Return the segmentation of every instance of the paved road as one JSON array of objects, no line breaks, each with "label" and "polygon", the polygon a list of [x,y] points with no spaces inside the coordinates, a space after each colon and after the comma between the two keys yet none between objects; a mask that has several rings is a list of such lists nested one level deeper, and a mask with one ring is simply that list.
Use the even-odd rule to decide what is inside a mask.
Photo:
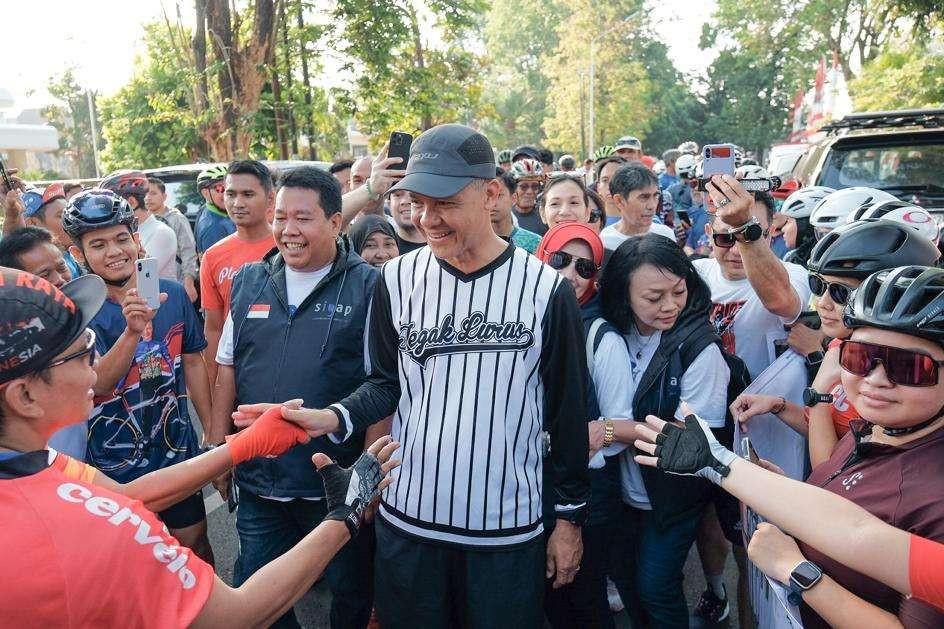
[{"label": "paved road", "polygon": [[[217,572],[227,583],[232,583],[232,570],[237,551],[234,514],[230,514],[216,492],[209,488],[204,490],[205,500],[209,513],[209,533],[216,557]],[[296,613],[305,628],[319,629],[328,627],[328,606],[330,602],[330,593],[323,583],[315,586],[296,606]],[[704,587],[704,581],[694,549],[688,559],[685,571],[685,588],[690,610],[694,606]],[[729,593],[736,594],[736,573],[733,560],[729,559],[725,575],[727,589]],[[616,616],[617,627],[621,629],[630,627],[627,614],[623,612]],[[739,626],[735,617],[729,622],[719,626],[735,629]],[[736,602],[732,600],[732,616],[736,616]]]}]

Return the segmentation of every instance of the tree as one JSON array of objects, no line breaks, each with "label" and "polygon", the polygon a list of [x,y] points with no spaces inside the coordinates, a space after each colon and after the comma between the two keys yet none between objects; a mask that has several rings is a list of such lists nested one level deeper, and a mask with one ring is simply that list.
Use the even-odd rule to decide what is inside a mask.
[{"label": "tree", "polygon": [[101,155],[104,169],[157,167],[170,164],[191,162],[207,155],[201,153],[204,146],[199,135],[199,122],[188,105],[188,98],[191,94],[190,69],[180,64],[163,24],[155,23],[144,26],[145,55],[135,64],[138,69],[129,82],[110,97],[100,99],[101,133],[108,143]]},{"label": "tree", "polygon": [[857,110],[864,111],[874,111],[913,108],[944,108],[944,52],[940,48],[942,40],[937,38],[938,51],[930,50],[927,40],[902,42],[887,49],[865,66],[859,76],[849,84],[849,88]]},{"label": "tree", "polygon": [[[343,100],[365,132],[381,143],[392,130],[421,131],[444,122],[471,121],[482,91],[480,58],[468,49],[474,30],[484,10],[484,0],[413,0],[405,2],[366,0],[338,0],[332,17],[345,27],[336,33],[336,43],[350,60],[346,67],[357,75],[355,91]],[[421,35],[421,18],[431,17],[428,30],[440,43],[434,47]]]},{"label": "tree", "polygon": [[89,100],[85,90],[75,80],[75,66],[68,68],[61,73],[50,77],[47,86],[48,92],[58,103],[43,108],[42,113],[57,130],[60,136],[60,149],[71,158],[78,172],[78,177],[91,178],[96,174],[89,111]]},{"label": "tree", "polygon": [[487,54],[488,73],[484,81],[488,87],[483,96],[482,110],[484,130],[495,146],[509,147],[542,141],[544,134],[542,127],[546,114],[550,81],[542,70],[558,48],[560,37],[557,27],[567,15],[566,6],[559,0],[495,0],[487,13],[483,33]]}]

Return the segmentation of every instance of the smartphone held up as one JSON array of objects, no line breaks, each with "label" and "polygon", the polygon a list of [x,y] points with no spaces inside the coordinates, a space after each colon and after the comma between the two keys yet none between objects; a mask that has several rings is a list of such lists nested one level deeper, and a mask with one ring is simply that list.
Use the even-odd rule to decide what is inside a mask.
[{"label": "smartphone held up", "polygon": [[136,284],[138,295],[146,300],[150,309],[155,310],[160,309],[160,292],[158,262],[156,258],[141,258],[136,261]]},{"label": "smartphone held up", "polygon": [[[732,144],[708,144],[703,147],[703,160],[702,165],[703,175],[698,181],[697,190],[706,191],[706,185],[714,175],[728,175],[734,177],[737,165],[738,148]],[[739,183],[747,192],[767,192],[780,188],[781,180],[775,176],[770,178],[744,179],[739,179]]]},{"label": "smartphone held up", "polygon": [[402,158],[400,162],[389,167],[392,170],[406,170],[413,138],[411,134],[403,132],[392,132],[389,139],[388,150],[388,157],[397,157]]}]

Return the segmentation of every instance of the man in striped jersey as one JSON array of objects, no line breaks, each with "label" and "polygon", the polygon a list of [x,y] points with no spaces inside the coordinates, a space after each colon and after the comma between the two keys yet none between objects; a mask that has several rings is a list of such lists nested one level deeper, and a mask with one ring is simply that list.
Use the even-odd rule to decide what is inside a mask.
[{"label": "man in striped jersey", "polygon": [[[422,134],[413,145],[405,177],[390,190],[408,190],[414,207],[413,220],[430,245],[384,264],[373,298],[368,332],[370,379],[348,397],[327,409],[289,413],[311,431],[344,440],[357,430],[394,412],[392,434],[402,445],[403,464],[382,497],[377,527],[376,609],[384,627],[541,627],[543,576],[554,579],[556,588],[571,581],[578,570],[582,549],[580,531],[589,499],[585,352],[577,301],[569,283],[535,258],[496,236],[489,221],[503,184],[495,179],[492,147],[484,136],[463,125],[442,125]],[[541,517],[543,491],[553,491],[558,522],[545,548]],[[541,487],[544,464],[552,466],[553,487]]]}]

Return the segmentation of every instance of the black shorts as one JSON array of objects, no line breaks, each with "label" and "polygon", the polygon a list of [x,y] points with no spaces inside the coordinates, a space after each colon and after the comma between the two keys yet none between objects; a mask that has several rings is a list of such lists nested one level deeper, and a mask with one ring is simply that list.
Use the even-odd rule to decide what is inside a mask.
[{"label": "black shorts", "polygon": [[180,529],[195,525],[206,519],[206,512],[201,490],[189,497],[159,512],[157,515],[164,523],[168,529]]}]

